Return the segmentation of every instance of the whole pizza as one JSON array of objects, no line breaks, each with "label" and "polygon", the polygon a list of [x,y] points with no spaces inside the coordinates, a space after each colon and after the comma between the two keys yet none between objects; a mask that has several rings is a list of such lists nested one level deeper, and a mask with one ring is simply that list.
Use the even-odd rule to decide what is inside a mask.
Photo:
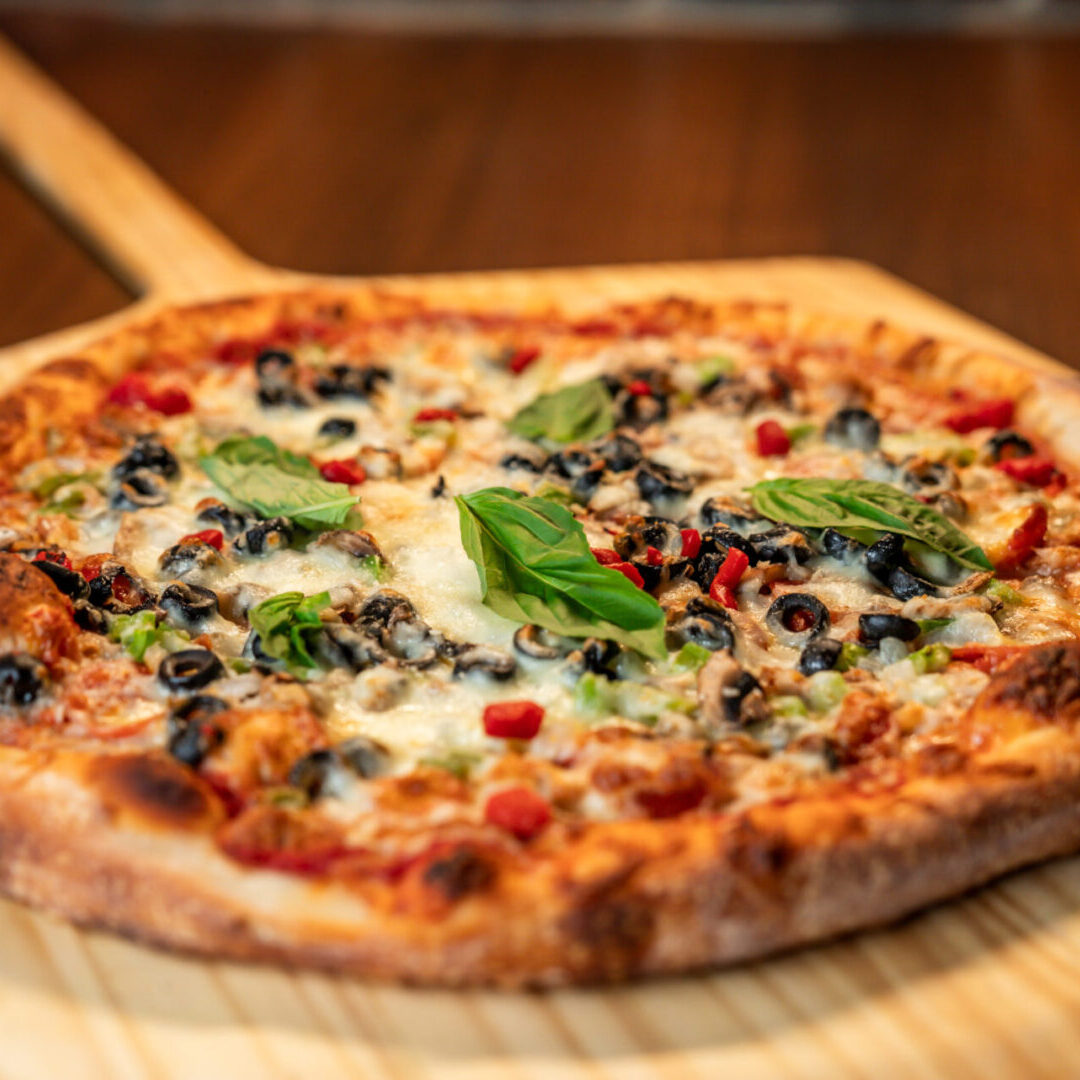
[{"label": "whole pizza", "polygon": [[552,308],[451,310],[377,290],[310,291],[172,310],[33,373],[0,403],[0,889],[19,900],[153,943],[219,957],[274,960],[421,982],[533,985],[612,980],[741,960],[894,919],[1021,865],[1080,848],[1080,536],[1075,381],[885,325],[811,315],[779,305],[668,298],[571,314]]}]

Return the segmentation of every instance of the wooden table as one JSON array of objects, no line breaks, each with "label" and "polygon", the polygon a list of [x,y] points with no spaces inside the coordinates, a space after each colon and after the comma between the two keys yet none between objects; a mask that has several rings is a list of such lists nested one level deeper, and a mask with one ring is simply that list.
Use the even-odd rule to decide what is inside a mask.
[{"label": "wooden table", "polygon": [[[978,82],[994,123],[925,89],[931,70],[950,71],[947,47],[928,41],[902,43],[903,65],[884,43],[749,46],[730,43],[427,41],[99,27],[4,18],[0,21],[32,54],[250,252],[269,260],[324,271],[399,271],[678,257],[837,251],[874,258],[968,306],[1001,304],[997,322],[1069,357],[1073,321],[1065,267],[1078,242],[1070,176],[1056,167],[1076,147],[1047,138],[1032,169],[1046,189],[1015,175],[1017,155],[994,157],[988,141],[995,123],[1015,147],[1077,109],[1066,45],[964,44],[968,82],[1013,58],[1009,80]],[[378,1080],[672,1080],[713,1077],[759,1078],[1058,1077],[1075,1072],[1080,1012],[1080,859],[1033,869],[895,928],[713,975],[607,990],[535,995],[423,992],[309,974],[192,961],[162,955],[0,903],[0,1078],[370,1078]],[[120,306],[126,297],[9,185],[0,186],[0,296],[0,336],[17,337]],[[899,318],[1026,356],[1023,350],[863,266],[762,262],[657,272],[678,287],[770,291],[869,313],[879,304]],[[972,155],[921,150],[914,114],[966,135]],[[858,113],[860,80],[881,86],[880,111]],[[632,273],[574,277],[605,289],[635,287]],[[1019,60],[1033,48],[1047,61],[1027,71]],[[1023,228],[1044,219],[1064,222],[1031,236]],[[513,277],[474,286],[513,289]],[[888,91],[890,69],[908,80]],[[883,114],[907,125],[882,128]]]}]

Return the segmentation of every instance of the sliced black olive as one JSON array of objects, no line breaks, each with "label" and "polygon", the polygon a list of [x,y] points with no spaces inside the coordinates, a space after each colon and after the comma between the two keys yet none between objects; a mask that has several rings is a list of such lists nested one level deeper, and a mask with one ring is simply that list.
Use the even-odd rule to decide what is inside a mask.
[{"label": "sliced black olive", "polygon": [[509,453],[501,459],[500,466],[505,469],[526,471],[536,473],[543,471],[546,459],[540,454],[531,457],[521,453]]},{"label": "sliced black olive", "polygon": [[318,538],[308,545],[307,550],[312,550],[321,547],[329,547],[355,558],[362,559],[373,557],[381,559],[382,555],[373,535],[365,530],[336,529],[321,533]]},{"label": "sliced black olive", "polygon": [[88,598],[90,592],[88,584],[80,573],[46,559],[31,561],[31,565],[49,577],[57,587],[61,593],[75,600]]},{"label": "sliced black olive", "polygon": [[232,538],[245,530],[255,520],[253,515],[234,510],[222,503],[217,502],[202,509],[196,517],[199,522],[217,525],[227,537]]},{"label": "sliced black olive", "polygon": [[1006,429],[997,432],[988,439],[985,446],[991,461],[996,462],[1006,459],[1032,456],[1035,451],[1030,441],[1012,429]]},{"label": "sliced black olive", "polygon": [[568,654],[567,661],[569,671],[576,676],[589,672],[602,675],[613,680],[615,675],[612,669],[621,652],[619,644],[615,641],[593,637],[585,640],[581,647]]},{"label": "sliced black olive", "polygon": [[324,421],[318,430],[318,435],[327,438],[343,439],[353,436],[356,432],[357,425],[353,419],[342,417],[330,417]]},{"label": "sliced black olive", "polygon": [[890,574],[904,561],[904,538],[898,534],[887,533],[866,549],[866,564],[871,573],[884,583],[888,583]]},{"label": "sliced black olive", "polygon": [[437,661],[442,651],[443,642],[439,636],[435,635],[425,622],[415,615],[412,619],[402,619],[391,623],[389,627],[381,632],[380,639],[382,644],[392,656],[405,666],[421,669],[429,667]]},{"label": "sliced black olive", "polygon": [[880,439],[880,425],[877,419],[865,409],[853,407],[838,410],[826,424],[824,435],[825,441],[843,448],[860,450],[868,452],[873,450],[878,446]]},{"label": "sliced black olive", "polygon": [[682,552],[682,537],[679,527],[668,519],[660,517],[631,518],[626,529],[614,538],[612,545],[617,553],[626,561],[646,554],[648,548],[652,547],[664,555],[676,555]]},{"label": "sliced black olive", "polygon": [[174,479],[179,473],[179,464],[176,456],[152,435],[141,435],[125,456],[113,467],[112,474],[118,480],[126,479],[130,474],[139,470],[146,470],[167,479]]},{"label": "sliced black olive", "polygon": [[834,529],[826,528],[821,535],[819,541],[822,548],[827,555],[844,562],[850,562],[860,557],[867,549],[865,545],[852,538],[843,535]]},{"label": "sliced black olive", "polygon": [[457,653],[454,660],[453,673],[455,677],[473,674],[480,674],[502,682],[512,677],[517,669],[517,662],[512,655],[503,650],[485,645],[469,645]]},{"label": "sliced black olive", "polygon": [[859,616],[859,639],[865,643],[875,645],[885,638],[895,638],[907,642],[913,641],[919,636],[920,630],[918,623],[913,620],[895,614],[864,614]]},{"label": "sliced black olive", "polygon": [[159,558],[159,567],[162,573],[167,576],[181,578],[196,571],[203,570],[222,562],[221,555],[214,546],[201,539],[192,539],[177,544],[165,550]]},{"label": "sliced black olive", "polygon": [[766,614],[765,623],[776,638],[784,644],[799,647],[827,632],[831,622],[828,610],[816,596],[803,593],[787,593],[774,600]]},{"label": "sliced black olive", "polygon": [[134,510],[165,505],[169,500],[169,493],[162,477],[157,473],[145,468],[137,468],[126,473],[111,496],[110,504],[113,509]]},{"label": "sliced black olive", "polygon": [[625,424],[640,431],[651,424],[664,420],[668,414],[668,404],[666,396],[654,390],[651,394],[632,394],[622,390],[615,398],[615,406],[619,424]]},{"label": "sliced black olive", "polygon": [[259,555],[268,554],[288,546],[292,539],[294,530],[290,521],[284,517],[275,517],[259,521],[249,527],[233,543],[234,550],[242,554]]},{"label": "sliced black olive", "polygon": [[703,503],[699,512],[702,525],[707,528],[714,526],[725,526],[737,532],[744,532],[761,521],[761,518],[750,509],[744,508],[726,497],[711,497]]},{"label": "sliced black olive", "polygon": [[257,400],[261,406],[287,406],[297,408],[307,408],[310,403],[300,388],[288,381],[264,381],[259,384],[257,392]]},{"label": "sliced black olive", "polygon": [[289,353],[280,349],[264,349],[257,354],[254,363],[255,373],[260,379],[266,377],[281,377],[296,367],[294,357]]},{"label": "sliced black olive", "polygon": [[430,491],[431,498],[441,498],[446,494],[447,488],[447,484],[444,475],[440,474]]},{"label": "sliced black olive", "polygon": [[194,629],[218,612],[218,597],[212,590],[196,585],[184,583],[175,583],[168,586],[162,593],[159,601],[160,605],[172,620],[185,628]]},{"label": "sliced black olive", "polygon": [[842,651],[842,643],[830,638],[820,638],[811,641],[804,647],[798,662],[798,670],[804,675],[809,676],[821,671],[831,670],[835,668],[840,658]]},{"label": "sliced black olive", "polygon": [[333,787],[334,774],[341,766],[340,760],[334,749],[322,748],[310,752],[299,759],[292,766],[287,776],[288,783],[302,791],[311,799],[317,798]]},{"label": "sliced black olive", "polygon": [[553,453],[548,459],[544,470],[564,479],[572,479],[581,475],[594,465],[596,460],[592,454],[582,449],[570,448]]},{"label": "sliced black olive", "polygon": [[513,639],[514,647],[524,655],[537,659],[551,660],[564,655],[563,638],[559,635],[536,624],[527,624],[520,627],[515,633]]},{"label": "sliced black olive", "polygon": [[361,777],[367,779],[375,777],[385,771],[389,763],[390,755],[386,748],[375,740],[363,735],[356,735],[338,744],[335,749],[343,762]]},{"label": "sliced black olive", "polygon": [[26,653],[14,652],[0,655],[0,706],[7,708],[28,706],[37,698],[48,679],[46,668],[38,659]]},{"label": "sliced black olive", "polygon": [[592,453],[602,458],[607,469],[616,473],[626,472],[633,468],[641,461],[642,453],[639,445],[633,438],[621,433],[613,433],[601,441],[590,444]]},{"label": "sliced black olive", "polygon": [[896,598],[905,601],[918,596],[936,596],[940,594],[936,586],[902,566],[896,568],[888,575],[887,586]]},{"label": "sliced black olive", "polygon": [[643,499],[654,505],[658,505],[684,498],[692,492],[694,484],[691,478],[655,461],[645,461],[637,467],[635,478],[638,489]]},{"label": "sliced black olive", "polygon": [[597,461],[585,471],[573,479],[570,486],[571,493],[577,501],[587,504],[599,486],[605,471],[604,461]]},{"label": "sliced black olive", "polygon": [[193,768],[197,768],[208,754],[223,742],[225,735],[220,726],[212,718],[229,707],[225,701],[211,695],[195,695],[172,711],[167,722],[167,749],[174,758]]},{"label": "sliced black olive", "polygon": [[900,481],[906,491],[918,494],[927,494],[955,489],[959,482],[954,470],[946,464],[938,462],[921,462],[906,467],[901,474]]},{"label": "sliced black olive", "polygon": [[211,651],[199,648],[192,648],[179,651],[166,656],[158,668],[157,677],[170,691],[185,692],[199,689],[224,675],[224,668],[220,659]]},{"label": "sliced black olive", "polygon": [[255,370],[258,383],[257,397],[260,404],[266,406],[283,406],[306,407],[309,403],[305,395],[296,384],[296,369],[294,359],[290,353],[279,349],[265,349],[258,354],[255,361]]},{"label": "sliced black olive", "polygon": [[733,680],[721,687],[720,696],[725,718],[730,724],[737,725],[743,724],[747,718],[745,705],[748,698],[755,693],[763,695],[762,687],[758,680],[748,672],[740,671]]},{"label": "sliced black olive", "polygon": [[756,566],[759,560],[758,550],[752,540],[725,526],[721,525],[709,528],[701,534],[701,546],[698,557],[714,552],[719,554],[722,558],[726,556],[728,549],[734,547],[746,554],[751,567]]},{"label": "sliced black olive", "polygon": [[727,610],[719,603],[705,596],[693,597],[687,604],[682,615],[668,627],[668,635],[675,648],[690,642],[712,651],[724,649],[735,650],[734,626]]},{"label": "sliced black olive", "polygon": [[314,390],[321,398],[332,399],[347,397],[363,399],[369,397],[380,381],[390,381],[392,375],[388,369],[371,365],[359,366],[344,364],[335,364],[319,373],[314,383]]},{"label": "sliced black olive", "polygon": [[118,562],[109,561],[102,564],[98,575],[89,584],[89,600],[91,604],[116,614],[127,614],[155,607],[157,600],[156,595],[143,580]]},{"label": "sliced black olive", "polygon": [[956,492],[948,491],[942,491],[926,497],[926,503],[954,521],[961,522],[968,517],[968,505],[964,498]]},{"label": "sliced black olive", "polygon": [[757,552],[758,560],[774,564],[792,563],[802,565],[806,563],[813,553],[804,534],[785,525],[781,525],[764,532],[751,534],[748,539]]},{"label": "sliced black olive", "polygon": [[363,633],[342,623],[328,623],[323,626],[316,648],[318,659],[331,668],[343,668],[356,672],[363,671],[388,659],[387,653],[377,641]]},{"label": "sliced black olive", "polygon": [[73,617],[77,626],[86,631],[104,635],[108,632],[108,621],[104,612],[91,604],[88,600],[81,599],[75,601],[73,605]]},{"label": "sliced black olive", "polygon": [[357,622],[367,630],[376,633],[389,628],[399,621],[413,621],[417,616],[415,609],[407,597],[393,590],[383,589],[367,598],[357,614]]}]

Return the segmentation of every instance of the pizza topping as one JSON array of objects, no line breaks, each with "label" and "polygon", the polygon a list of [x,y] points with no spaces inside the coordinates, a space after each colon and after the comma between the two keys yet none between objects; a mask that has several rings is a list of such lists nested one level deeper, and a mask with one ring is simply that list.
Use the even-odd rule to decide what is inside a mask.
[{"label": "pizza topping", "polygon": [[913,620],[893,614],[865,614],[859,616],[859,637],[862,642],[872,645],[876,645],[886,638],[891,638],[906,642],[914,641],[921,633],[918,623]]},{"label": "pizza topping", "polygon": [[210,543],[197,534],[193,534],[184,538],[177,544],[169,548],[160,556],[158,564],[161,572],[172,577],[181,578],[221,564],[222,560],[218,546]]},{"label": "pizza topping", "polygon": [[513,635],[513,645],[520,653],[533,659],[548,660],[556,659],[565,654],[564,643],[566,639],[536,624],[526,624],[518,629]]},{"label": "pizza topping", "polygon": [[753,722],[766,719],[769,713],[762,688],[757,679],[739,665],[730,651],[725,649],[714,653],[698,675],[698,687],[700,706],[700,719],[707,732],[714,736],[719,736],[732,727],[744,727]]},{"label": "pizza topping", "polygon": [[317,433],[319,437],[328,440],[340,440],[349,438],[356,434],[357,426],[356,421],[348,417],[328,417],[320,426]]},{"label": "pizza topping", "polygon": [[294,537],[294,529],[289,519],[284,516],[276,516],[257,521],[249,527],[233,541],[232,551],[240,555],[263,556],[288,547]]},{"label": "pizza topping", "polygon": [[727,549],[723,561],[716,570],[709,585],[709,595],[711,599],[727,608],[735,609],[738,605],[733,591],[749,565],[749,558],[740,548],[734,546]]},{"label": "pizza topping", "polygon": [[132,510],[162,506],[169,502],[169,491],[159,475],[147,469],[136,469],[129,472],[117,484],[109,501],[113,509]]},{"label": "pizza topping", "polygon": [[198,694],[184,701],[170,713],[167,724],[167,748],[170,754],[179,761],[193,768],[198,768],[206,756],[224,741],[225,733],[212,718],[228,708],[228,704],[219,698],[210,695]]},{"label": "pizza topping", "polygon": [[1015,409],[1015,403],[1009,399],[996,399],[950,413],[944,420],[945,426],[960,434],[966,434],[981,428],[1005,428],[1012,422]]},{"label": "pizza topping", "polygon": [[756,448],[758,454],[763,457],[772,456],[783,456],[789,453],[792,444],[789,436],[785,429],[775,420],[765,420],[758,424],[755,430]]},{"label": "pizza topping", "polygon": [[111,403],[127,407],[143,406],[150,410],[169,416],[173,416],[191,412],[194,407],[188,393],[181,387],[173,385],[155,386],[144,375],[133,373],[121,378],[108,393],[106,400]]},{"label": "pizza topping", "polygon": [[217,595],[211,589],[188,583],[174,582],[163,591],[159,599],[159,604],[169,618],[187,630],[197,630],[217,613],[219,607]]},{"label": "pizza topping", "polygon": [[468,675],[480,675],[503,682],[513,677],[517,670],[517,663],[513,656],[500,649],[485,645],[455,645],[453,649],[453,675],[458,677]]},{"label": "pizza topping", "polygon": [[165,657],[158,669],[158,678],[167,689],[181,693],[199,689],[224,676],[224,668],[220,659],[212,652],[206,649],[190,648],[180,650]]},{"label": "pizza topping", "polygon": [[304,407],[309,405],[309,400],[298,384],[298,370],[293,356],[284,350],[276,349],[265,349],[257,354],[254,361],[257,384],[257,399],[262,406],[281,406]]},{"label": "pizza topping", "polygon": [[997,572],[1008,575],[1016,573],[1023,564],[1044,540],[1048,525],[1048,512],[1045,505],[1038,503],[1029,509],[1023,521],[1010,535],[1007,542],[1004,556],[998,563]]},{"label": "pizza topping", "polygon": [[798,660],[798,670],[804,675],[809,676],[821,671],[831,670],[839,666],[843,650],[843,643],[830,638],[822,638],[817,640],[811,640],[803,649]]},{"label": "pizza topping", "polygon": [[319,467],[320,475],[327,481],[344,484],[349,486],[362,484],[367,478],[367,473],[363,466],[357,461],[348,459],[340,459],[324,462]]},{"label": "pizza topping", "polygon": [[723,649],[735,650],[735,636],[733,624],[722,602],[703,596],[692,597],[686,605],[682,615],[670,625],[668,632],[675,645],[692,644],[711,652]]},{"label": "pizza topping", "polygon": [[0,706],[7,708],[28,706],[34,702],[48,681],[47,669],[37,658],[25,653],[7,653],[0,656]]},{"label": "pizza topping", "polygon": [[494,703],[485,707],[483,714],[483,724],[485,733],[490,736],[501,738],[532,739],[537,735],[544,717],[543,707],[531,701],[524,700]]},{"label": "pizza topping", "polygon": [[680,530],[680,534],[682,543],[680,552],[683,557],[693,560],[697,557],[701,549],[702,539],[700,532],[696,529],[690,528],[685,528]]},{"label": "pizza topping", "polygon": [[301,678],[318,665],[310,652],[323,626],[319,613],[330,604],[329,592],[324,592],[308,597],[297,591],[292,591],[273,596],[255,605],[247,614],[252,630],[252,650],[266,659],[279,661],[292,674]]},{"label": "pizza topping", "polygon": [[33,559],[32,565],[50,578],[60,592],[74,600],[85,599],[89,594],[89,585],[83,576],[67,566],[44,557],[40,554]]},{"label": "pizza topping", "polygon": [[1044,487],[1052,483],[1060,474],[1053,460],[1043,457],[1029,456],[1020,458],[1008,458],[997,462],[995,468],[1021,483],[1037,487]]},{"label": "pizza topping", "polygon": [[613,398],[603,379],[593,379],[583,383],[567,386],[557,391],[541,395],[517,412],[507,424],[510,432],[532,440],[547,440],[558,443],[587,442],[606,434],[615,427],[615,414]]},{"label": "pizza topping", "polygon": [[881,431],[880,423],[873,415],[864,409],[855,407],[848,407],[838,411],[828,421],[824,430],[825,441],[841,448],[860,450],[868,453],[876,449],[880,441]]},{"label": "pizza topping", "polygon": [[376,390],[380,382],[390,382],[393,376],[388,368],[373,365],[357,366],[346,364],[334,364],[319,370],[315,377],[313,387],[316,394],[325,399],[353,398],[363,400],[369,398]]},{"label": "pizza topping", "polygon": [[488,798],[484,810],[485,819],[490,823],[513,834],[520,840],[524,841],[534,838],[547,826],[551,819],[551,810],[546,800],[536,792],[528,788],[514,787],[497,792]]},{"label": "pizza topping", "polygon": [[990,460],[995,463],[1013,459],[1028,457],[1034,455],[1035,451],[1033,446],[1029,440],[1014,430],[1010,429],[1005,429],[997,432],[986,441],[985,448]]},{"label": "pizza topping", "polygon": [[830,624],[830,616],[827,608],[817,597],[806,593],[787,593],[778,597],[769,607],[765,620],[766,624],[776,639],[787,646],[799,648],[828,631]]}]

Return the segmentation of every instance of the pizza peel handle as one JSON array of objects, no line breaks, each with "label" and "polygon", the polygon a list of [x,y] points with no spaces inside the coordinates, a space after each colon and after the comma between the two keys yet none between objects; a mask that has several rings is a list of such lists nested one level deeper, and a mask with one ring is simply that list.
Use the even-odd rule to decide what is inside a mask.
[{"label": "pizza peel handle", "polygon": [[197,299],[273,283],[279,273],[245,255],[181,199],[133,154],[0,35],[0,150],[30,190],[87,240],[94,251],[115,274],[143,297],[167,300]]}]

